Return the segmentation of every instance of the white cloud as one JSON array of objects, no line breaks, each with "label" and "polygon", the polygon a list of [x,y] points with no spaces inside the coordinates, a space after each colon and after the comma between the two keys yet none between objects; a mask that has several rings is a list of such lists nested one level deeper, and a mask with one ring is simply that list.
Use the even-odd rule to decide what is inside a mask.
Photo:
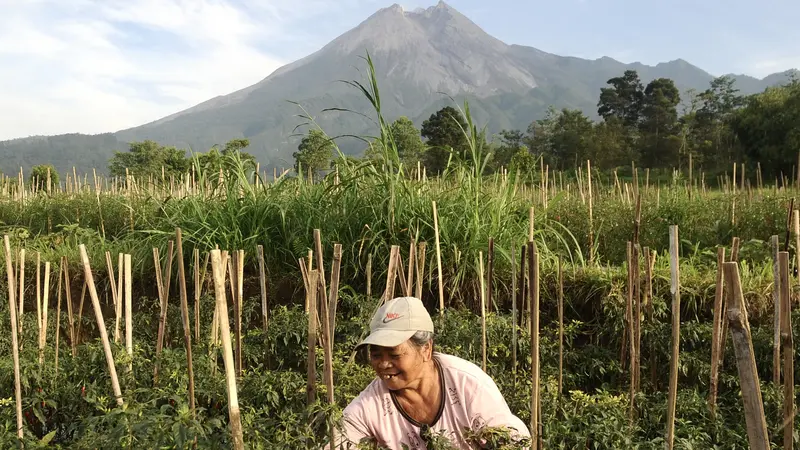
[{"label": "white cloud", "polygon": [[216,0],[0,0],[0,91],[0,111],[4,112],[0,126],[0,140],[33,135],[79,132],[94,133],[113,131],[139,125],[179,111],[218,95],[223,95],[255,83],[286,62],[276,59],[264,50],[270,38],[285,33],[297,14],[297,3],[285,0],[269,1],[241,0],[237,2]]}]

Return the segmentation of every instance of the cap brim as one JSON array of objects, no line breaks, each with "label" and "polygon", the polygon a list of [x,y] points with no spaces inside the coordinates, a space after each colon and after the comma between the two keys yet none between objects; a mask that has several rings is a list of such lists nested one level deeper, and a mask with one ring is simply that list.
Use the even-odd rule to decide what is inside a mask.
[{"label": "cap brim", "polygon": [[414,335],[417,331],[393,330],[376,330],[355,347],[358,349],[366,345],[374,345],[384,347],[394,347],[399,345],[406,341]]}]

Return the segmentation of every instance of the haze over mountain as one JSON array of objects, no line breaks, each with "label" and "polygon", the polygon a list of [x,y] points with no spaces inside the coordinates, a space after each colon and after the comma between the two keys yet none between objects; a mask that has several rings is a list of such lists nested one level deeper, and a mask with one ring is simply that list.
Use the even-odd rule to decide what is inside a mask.
[{"label": "haze over mountain", "polygon": [[[258,83],[135,128],[98,135],[73,134],[47,137],[41,136],[0,142],[0,170],[9,174],[38,163],[53,163],[61,173],[75,166],[80,172],[96,168],[103,173],[113,152],[126,150],[128,142],[151,139],[163,144],[201,151],[237,138],[248,138],[252,145],[246,150],[256,156],[264,168],[293,166],[292,154],[299,142],[295,128],[305,120],[296,116],[303,112],[288,100],[299,102],[330,135],[376,133],[373,124],[353,112],[319,112],[330,107],[351,109],[375,117],[370,105],[360,92],[338,80],[366,80],[366,66],[362,58],[369,50],[377,72],[384,116],[388,121],[405,114],[419,127],[424,119],[443,106],[454,104],[447,94],[461,104],[468,98],[474,118],[480,125],[487,124],[491,133],[506,128],[525,129],[529,123],[543,116],[549,106],[577,108],[596,118],[597,99],[607,80],[629,69],[637,70],[644,84],[657,77],[672,78],[682,93],[689,88],[705,90],[713,78],[709,73],[681,59],[650,66],[637,63],[626,64],[607,57],[592,60],[554,55],[535,48],[504,43],[483,31],[479,26],[444,2],[430,8],[406,11],[398,5],[383,8],[352,29],[309,56],[282,67]],[[755,93],[788,79],[788,71],[760,79],[736,75],[736,85],[743,94]],[[339,141],[346,152],[359,152],[364,145],[352,139]]]}]

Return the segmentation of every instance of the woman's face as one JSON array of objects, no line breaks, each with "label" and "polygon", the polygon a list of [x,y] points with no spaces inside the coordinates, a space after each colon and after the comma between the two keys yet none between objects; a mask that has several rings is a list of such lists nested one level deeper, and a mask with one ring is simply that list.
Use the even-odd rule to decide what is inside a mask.
[{"label": "woman's face", "polygon": [[370,346],[369,351],[370,364],[378,376],[389,390],[397,390],[417,387],[424,374],[425,363],[431,359],[431,347],[428,343],[421,350],[407,341],[400,345],[393,347]]}]

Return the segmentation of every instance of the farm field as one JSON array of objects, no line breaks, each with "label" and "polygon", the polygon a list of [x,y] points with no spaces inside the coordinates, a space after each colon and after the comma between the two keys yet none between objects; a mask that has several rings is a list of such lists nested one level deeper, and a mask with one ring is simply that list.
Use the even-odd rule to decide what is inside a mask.
[{"label": "farm field", "polygon": [[[244,448],[321,448],[343,407],[371,381],[373,373],[352,350],[368,329],[370,316],[393,283],[393,295],[419,294],[436,321],[436,348],[483,365],[481,304],[485,306],[486,366],[515,414],[530,424],[534,363],[539,366],[540,435],[543,448],[663,448],[670,436],[675,448],[749,448],[740,374],[732,329],[723,335],[714,408],[710,407],[714,334],[727,328],[716,304],[730,306],[734,295],[719,289],[721,248],[726,262],[734,258],[752,343],[760,390],[768,438],[775,448],[784,448],[784,377],[775,380],[775,278],[770,238],[775,235],[786,262],[787,296],[797,302],[796,242],[789,213],[798,191],[793,185],[757,188],[737,183],[714,189],[676,177],[673,183],[649,184],[640,173],[633,183],[587,169],[534,180],[503,173],[487,177],[461,166],[436,180],[372,165],[344,164],[317,183],[301,178],[246,174],[234,156],[223,175],[154,182],[69,177],[57,192],[19,190],[16,180],[4,179],[0,215],[13,265],[2,279],[4,332],[0,334],[0,444],[4,449],[18,446],[13,341],[17,343],[23,442],[26,448],[190,448],[233,448],[227,368],[234,377]],[[674,268],[679,272],[679,336],[676,392],[670,402],[674,296],[671,287]],[[225,293],[230,341],[214,327],[219,290]],[[327,357],[325,308],[324,297],[336,298],[332,349]],[[321,296],[313,281],[322,260],[327,292]],[[677,267],[670,262],[670,226],[676,230]],[[628,243],[637,240],[638,264],[628,264]],[[501,434],[487,430],[491,448],[504,448]],[[102,335],[106,334],[118,381],[114,383]],[[800,440],[797,419],[787,423],[795,446]],[[192,391],[188,373],[186,323],[191,344]],[[674,404],[674,435],[667,434],[670,404]],[[790,324],[796,336],[800,318],[793,307]],[[312,346],[313,390],[309,382],[309,341]],[[522,255],[532,233],[536,253]],[[332,366],[332,404],[325,375]],[[538,315],[538,341],[528,328]],[[308,291],[321,310],[307,309]],[[212,265],[226,254],[230,260],[214,271]],[[97,310],[103,314],[105,333],[98,328]],[[11,317],[17,316],[16,338],[12,340]],[[86,290],[86,261],[93,277]],[[563,298],[563,319],[559,321],[559,298]],[[226,361],[225,345],[230,345],[232,360]]]}]

